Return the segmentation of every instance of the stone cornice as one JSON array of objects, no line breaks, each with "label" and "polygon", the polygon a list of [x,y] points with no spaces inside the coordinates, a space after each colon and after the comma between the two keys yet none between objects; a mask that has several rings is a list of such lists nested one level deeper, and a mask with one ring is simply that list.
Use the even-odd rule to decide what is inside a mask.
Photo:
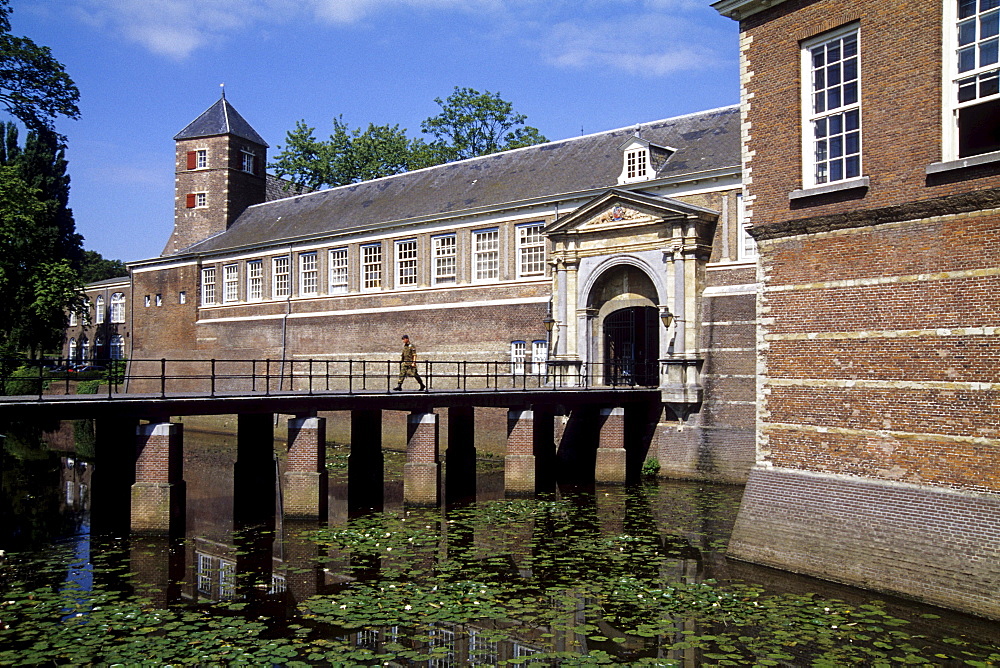
[{"label": "stone cornice", "polygon": [[729,18],[739,21],[783,2],[785,0],[720,0],[712,5],[720,14]]}]

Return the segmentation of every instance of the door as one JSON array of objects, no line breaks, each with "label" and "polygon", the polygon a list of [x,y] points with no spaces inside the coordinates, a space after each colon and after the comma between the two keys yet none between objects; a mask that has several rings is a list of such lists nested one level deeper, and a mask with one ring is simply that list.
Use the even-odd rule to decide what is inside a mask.
[{"label": "door", "polygon": [[603,324],[604,340],[604,378],[606,385],[626,385],[657,386],[659,382],[658,357],[659,359],[658,313],[656,307],[631,307],[612,312],[605,319]]}]

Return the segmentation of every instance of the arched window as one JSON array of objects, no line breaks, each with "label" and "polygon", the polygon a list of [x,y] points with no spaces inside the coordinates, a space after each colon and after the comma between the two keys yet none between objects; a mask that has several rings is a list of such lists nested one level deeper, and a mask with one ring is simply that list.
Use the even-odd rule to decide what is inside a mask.
[{"label": "arched window", "polygon": [[79,346],[80,352],[80,361],[87,361],[90,357],[90,347],[89,340],[85,337],[81,337]]},{"label": "arched window", "polygon": [[121,292],[112,294],[110,301],[110,323],[125,323],[125,295]]},{"label": "arched window", "polygon": [[534,340],[532,344],[531,363],[532,361],[532,373],[539,375],[545,375],[546,369],[548,358],[548,342],[545,340]]},{"label": "arched window", "polygon": [[77,341],[74,337],[69,340],[67,355],[70,361],[76,361],[78,354]]},{"label": "arched window", "polygon": [[111,337],[110,342],[109,355],[111,359],[117,360],[124,359],[125,354],[124,337],[119,334]]},{"label": "arched window", "polygon": [[105,322],[105,301],[103,295],[97,295],[95,302],[95,324],[101,324]]}]

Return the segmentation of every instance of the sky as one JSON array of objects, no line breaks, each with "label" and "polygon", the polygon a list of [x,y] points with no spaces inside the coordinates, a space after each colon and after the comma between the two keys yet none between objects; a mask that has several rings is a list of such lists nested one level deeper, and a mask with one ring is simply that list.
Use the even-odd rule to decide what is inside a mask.
[{"label": "sky", "polygon": [[56,128],[67,137],[72,210],[85,247],[111,259],[130,261],[159,257],[173,226],[174,136],[218,99],[224,83],[226,98],[269,144],[269,160],[283,147],[286,133],[303,119],[321,139],[332,133],[332,119],[341,115],[348,126],[365,128],[369,123],[399,125],[412,137],[422,136],[419,123],[441,111],[435,99],[448,97],[456,86],[497,93],[552,141],[738,103],[738,24],[717,14],[706,0],[12,0],[12,33],[49,47],[80,89],[80,120],[59,119]]}]

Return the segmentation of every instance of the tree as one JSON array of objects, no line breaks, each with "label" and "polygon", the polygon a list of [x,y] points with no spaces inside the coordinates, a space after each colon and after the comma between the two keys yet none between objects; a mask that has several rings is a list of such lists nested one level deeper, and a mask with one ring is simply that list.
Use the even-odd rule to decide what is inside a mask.
[{"label": "tree", "polygon": [[0,354],[7,356],[26,351],[32,356],[61,343],[67,310],[80,302],[79,276],[68,260],[56,254],[58,235],[49,215],[48,203],[39,199],[39,191],[29,186],[15,166],[0,166]]},{"label": "tree", "polygon": [[423,132],[434,136],[449,152],[449,160],[459,160],[537,144],[548,140],[535,128],[523,125],[527,119],[526,115],[514,113],[512,103],[503,100],[498,93],[480,92],[470,88],[456,88],[447,99],[436,98],[435,102],[441,106],[441,113],[422,122],[421,127]]},{"label": "tree", "polygon": [[106,259],[98,252],[91,250],[83,250],[82,255],[82,260],[80,272],[81,281],[85,284],[108,279],[128,276],[128,271],[126,266],[122,261]]},{"label": "tree", "polygon": [[423,131],[437,137],[430,143],[421,138],[410,139],[399,125],[369,125],[365,130],[351,129],[341,116],[333,119],[333,131],[328,140],[319,140],[314,136],[315,129],[302,120],[298,121],[294,130],[287,132],[285,146],[270,165],[278,177],[288,177],[292,183],[316,189],[353,183],[392,175],[456,160],[546,142],[546,138],[535,128],[524,125],[525,115],[513,113],[513,105],[493,93],[480,93],[472,89],[456,87],[455,93],[445,101],[435,99],[442,107],[442,113],[421,123]]},{"label": "tree", "polygon": [[54,120],[60,116],[75,119],[79,118],[79,91],[61,63],[54,58],[48,47],[38,45],[28,38],[11,36],[9,0],[0,0],[0,101],[9,113],[20,121],[29,129],[53,131]]}]

